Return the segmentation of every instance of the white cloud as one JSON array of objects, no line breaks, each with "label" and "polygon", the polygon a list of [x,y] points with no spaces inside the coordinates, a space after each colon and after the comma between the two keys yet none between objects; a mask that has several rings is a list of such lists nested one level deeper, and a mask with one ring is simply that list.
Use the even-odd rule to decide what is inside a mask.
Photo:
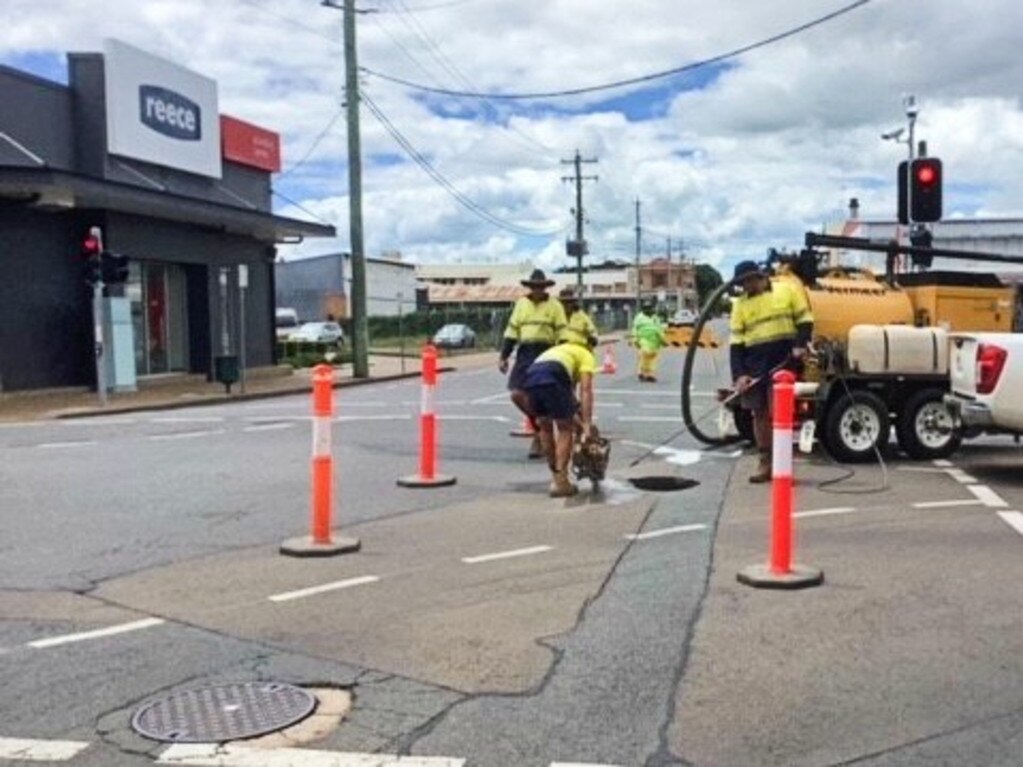
[{"label": "white cloud", "polygon": [[[577,149],[601,161],[584,169],[601,177],[584,189],[592,253],[632,259],[634,250],[634,199],[641,198],[647,252],[662,252],[666,233],[685,240],[689,254],[718,264],[764,253],[767,247],[799,246],[804,232],[842,214],[850,197],[859,197],[864,217],[890,216],[895,205],[894,171],[906,147],[881,141],[879,133],[902,124],[901,95],[913,91],[922,105],[917,132],[945,162],[947,214],[1023,214],[1023,112],[1020,105],[1023,59],[1018,55],[1023,6],[1012,0],[986,0],[982,9],[958,0],[875,0],[841,18],[737,59],[703,89],[674,92],[664,116],[645,119],[594,106],[627,91],[533,104],[493,102],[502,124],[479,102],[426,100],[369,75],[362,86],[406,138],[459,190],[498,217],[525,228],[563,230],[547,239],[518,238],[469,214],[412,163],[393,161],[402,152],[366,109],[362,110],[367,251],[397,250],[417,259],[534,261],[549,268],[563,261],[564,238],[572,225],[573,187],[559,180],[572,169],[560,163]],[[360,63],[371,69],[446,87],[510,91],[556,90],[627,78],[684,64],[762,39],[842,6],[842,1],[784,0],[765,4],[740,0],[634,0],[626,5],[585,0],[476,0],[411,15],[399,12],[428,0],[364,0],[383,12],[359,17]],[[222,110],[279,131],[285,139],[285,166],[298,162],[339,109],[344,93],[340,13],[311,0],[146,0],[108,0],[101,16],[87,0],[7,0],[0,38],[0,61],[27,53],[100,50],[103,37],[117,37],[218,79]],[[277,182],[282,192],[347,233],[346,143],[343,116],[304,166]],[[347,247],[344,233],[336,243],[307,242],[295,254]],[[300,209],[281,206],[285,214],[305,216]]]}]

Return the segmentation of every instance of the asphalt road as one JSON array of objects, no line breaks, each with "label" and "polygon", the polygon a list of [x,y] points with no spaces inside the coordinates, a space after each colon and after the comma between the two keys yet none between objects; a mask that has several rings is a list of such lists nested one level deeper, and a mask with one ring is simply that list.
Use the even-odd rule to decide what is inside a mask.
[{"label": "asphalt road", "polygon": [[[0,763],[130,766],[134,764],[491,766],[737,764],[1009,764],[1020,713],[1019,605],[1011,589],[1023,543],[1007,512],[1023,508],[1017,449],[1004,440],[966,447],[953,466],[912,465],[892,458],[887,491],[863,495],[883,480],[871,466],[836,488],[860,494],[830,497],[817,486],[837,469],[806,464],[807,483],[798,496],[822,513],[802,521],[804,552],[829,572],[825,588],[785,600],[788,634],[767,628],[779,602],[738,589],[733,571],[765,548],[768,491],[743,482],[750,461],[729,450],[706,453],[684,436],[633,470],[627,464],[679,429],[677,380],[682,355],[671,351],[655,386],[635,382],[629,351],[618,348],[619,374],[598,381],[598,424],[614,441],[611,477],[600,491],[563,502],[547,498],[545,467],[525,458],[527,442],[507,434],[520,423],[493,368],[447,375],[439,387],[441,470],[458,478],[453,488],[399,489],[395,480],[417,468],[418,381],[375,385],[340,391],[334,429],[338,500],[334,527],[362,539],[361,552],[332,559],[300,560],[279,555],[279,542],[308,532],[310,427],[307,398],[288,398],[111,418],[0,426]],[[183,689],[256,679],[349,690],[352,708],[341,725],[300,749],[188,757],[132,732],[131,715],[149,701]],[[945,559],[960,534],[970,543],[969,585],[946,586],[935,604],[922,597],[928,583],[951,581]],[[711,408],[726,362],[703,355],[694,387],[698,411]],[[686,477],[700,484],[676,493],[639,493],[626,480],[641,475]],[[964,699],[938,699],[935,671],[943,658],[960,672]],[[983,626],[983,642],[948,643],[945,632],[965,619]],[[899,534],[869,558],[858,547],[894,531]],[[885,575],[904,565],[903,588],[887,593]],[[782,652],[797,645],[800,632],[813,637],[813,651]],[[906,719],[906,728],[884,726],[879,712]],[[869,664],[858,663],[853,648],[871,645]]]}]

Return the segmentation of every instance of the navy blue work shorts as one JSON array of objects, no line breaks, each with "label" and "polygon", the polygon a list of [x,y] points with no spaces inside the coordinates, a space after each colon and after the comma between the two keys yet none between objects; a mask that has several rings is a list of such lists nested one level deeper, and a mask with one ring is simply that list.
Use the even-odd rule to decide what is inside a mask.
[{"label": "navy blue work shorts", "polygon": [[524,388],[528,396],[531,409],[535,417],[556,420],[572,420],[578,409],[571,380],[563,366],[556,362],[544,362],[533,365],[527,373]]},{"label": "navy blue work shorts", "polygon": [[539,343],[521,344],[517,347],[514,362],[508,378],[508,389],[512,391],[523,389],[528,369],[540,354],[549,349],[550,345]]}]

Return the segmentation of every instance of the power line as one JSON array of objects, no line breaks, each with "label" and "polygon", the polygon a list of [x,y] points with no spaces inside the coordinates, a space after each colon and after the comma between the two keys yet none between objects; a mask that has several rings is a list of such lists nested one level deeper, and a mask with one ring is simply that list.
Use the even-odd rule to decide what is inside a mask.
[{"label": "power line", "polygon": [[428,161],[394,125],[390,120],[367,94],[361,93],[361,99],[374,116],[412,160],[440,186],[465,208],[487,222],[497,227],[518,235],[542,237],[551,236],[564,229],[541,231],[528,229],[504,220],[491,213],[461,192]]},{"label": "power line", "polygon": [[256,9],[265,14],[273,17],[295,27],[333,42],[336,39],[327,33],[304,24],[295,19],[279,13],[263,5],[255,0],[239,0],[242,2]]},{"label": "power line", "polygon": [[278,197],[294,207],[304,212],[308,215],[320,222],[329,226],[333,226],[333,223],[323,218],[289,197],[275,189],[271,188],[271,194]]},{"label": "power line", "polygon": [[343,106],[330,120],[321,132],[314,140],[302,158],[292,165],[278,174],[276,178],[280,179],[290,174],[295,171],[307,162],[315,151],[320,143],[331,130],[337,121],[345,112],[345,108]]},{"label": "power line", "polygon": [[363,71],[375,77],[421,91],[459,98],[484,98],[496,100],[537,100],[579,95],[624,87],[674,76],[728,60],[794,36],[846,14],[873,1],[871,0],[857,0],[847,6],[786,31],[715,56],[663,71],[598,85],[544,92],[510,93],[490,93],[452,90],[425,85],[363,67]]},{"label": "power line", "polygon": [[[410,9],[414,13],[437,10],[455,7],[478,1],[476,0],[449,0],[449,2],[438,3],[430,5],[417,6]],[[392,13],[396,11],[380,8],[375,9],[375,13]]]}]

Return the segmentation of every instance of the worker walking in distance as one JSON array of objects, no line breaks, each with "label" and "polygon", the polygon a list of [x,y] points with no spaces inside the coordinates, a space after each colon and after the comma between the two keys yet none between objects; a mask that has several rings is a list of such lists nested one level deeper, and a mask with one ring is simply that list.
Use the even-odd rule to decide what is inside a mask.
[{"label": "worker walking in distance", "polygon": [[536,432],[529,453],[529,458],[540,458],[543,454],[539,431],[526,394],[523,388],[526,371],[537,358],[556,343],[568,324],[564,308],[558,299],[549,295],[548,291],[555,283],[547,278],[543,270],[537,269],[521,284],[529,289],[529,294],[516,302],[506,328],[499,363],[499,370],[503,373],[508,373],[510,356],[515,350],[515,360],[508,379],[508,385],[513,403],[530,421]]},{"label": "worker walking in distance", "polygon": [[770,480],[772,467],[771,378],[774,371],[785,366],[796,368],[804,358],[813,330],[813,319],[806,297],[800,287],[785,280],[771,281],[768,275],[754,261],[742,261],[735,267],[734,280],[742,287],[742,294],[733,301],[730,323],[730,363],[735,390],[742,393],[742,406],[752,411],[755,440],[759,451],[758,471],[748,479],[751,483],[762,483]]},{"label": "worker walking in distance", "polygon": [[638,361],[638,377],[641,382],[656,382],[657,366],[661,348],[667,345],[665,327],[656,316],[653,304],[649,302],[644,302],[634,320],[632,327],[632,342],[637,351]]},{"label": "worker walking in distance", "polygon": [[587,439],[592,431],[592,419],[594,403],[593,380],[598,365],[589,344],[565,341],[541,354],[526,372],[524,386],[532,411],[536,417],[544,452],[552,477],[549,495],[556,498],[573,496],[579,491],[569,478],[569,469],[577,430],[581,439]]},{"label": "worker walking in distance", "polygon": [[564,307],[567,320],[567,324],[559,339],[575,343],[590,348],[594,348],[598,340],[598,331],[592,319],[584,309],[579,298],[571,287],[562,290],[559,294],[559,299]]}]

